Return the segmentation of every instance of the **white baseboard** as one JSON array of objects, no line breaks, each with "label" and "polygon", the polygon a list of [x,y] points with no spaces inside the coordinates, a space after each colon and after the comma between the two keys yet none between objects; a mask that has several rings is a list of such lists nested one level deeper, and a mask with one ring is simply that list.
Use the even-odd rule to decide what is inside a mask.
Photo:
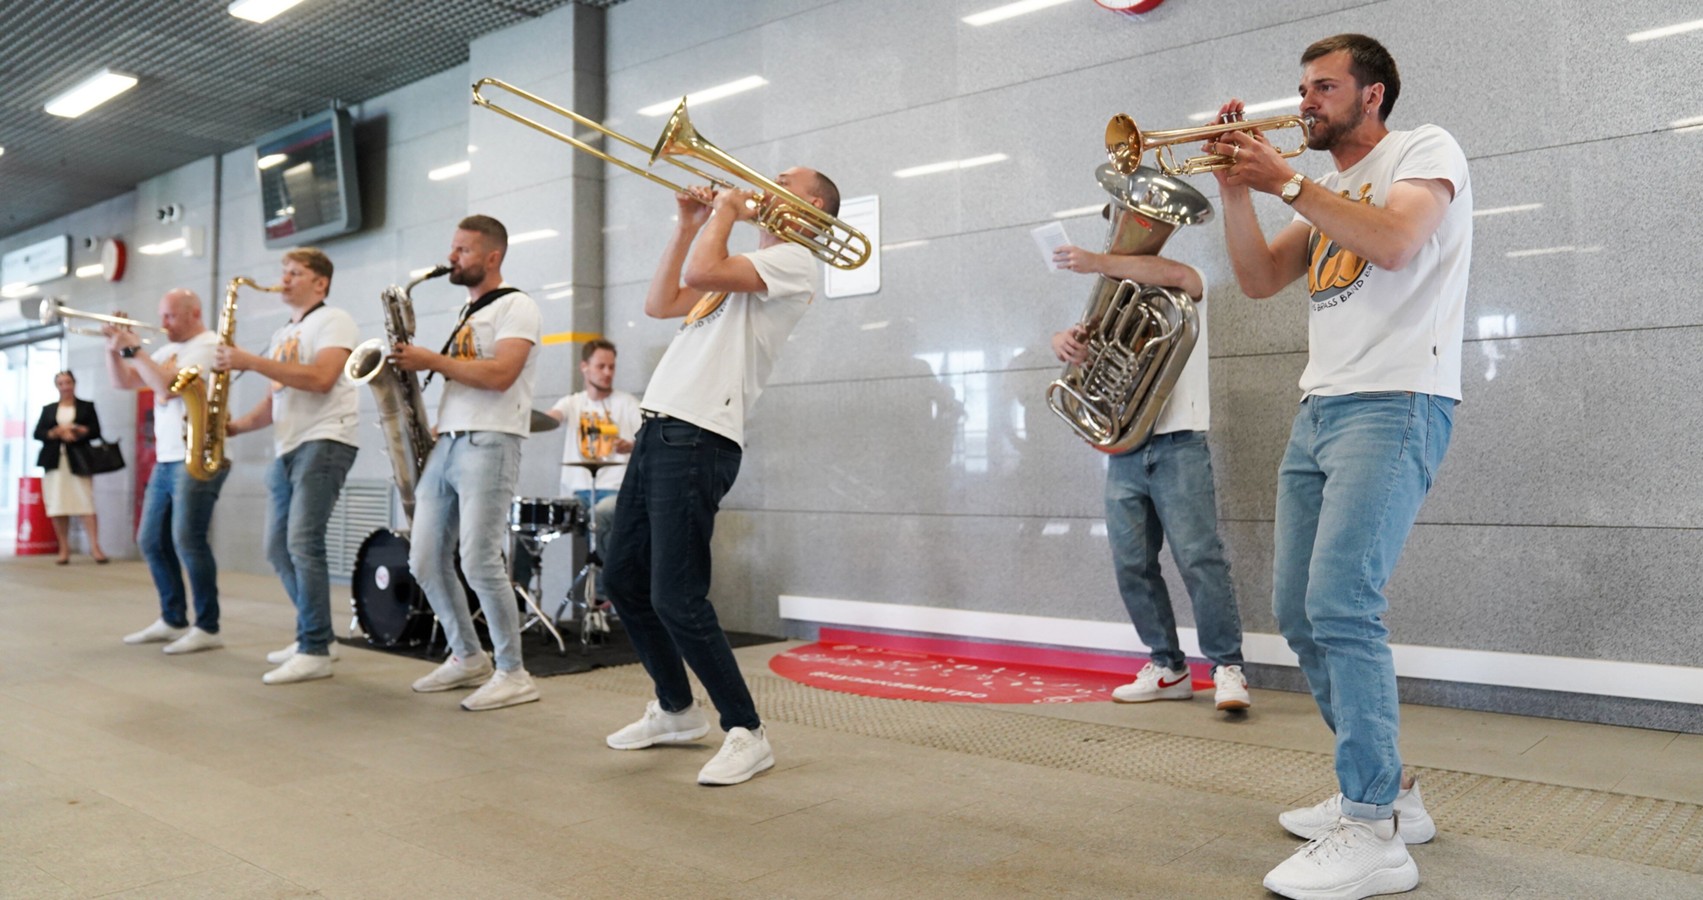
[{"label": "white baseboard", "polygon": [[[1412,645],[1391,644],[1397,676],[1453,682],[1696,704],[1703,704],[1703,668]],[[883,629],[962,638],[985,639],[1083,650],[1148,653],[1128,622],[1094,621],[861,601],[782,595],[779,599],[781,618],[824,625]],[[1244,633],[1243,653],[1248,662],[1295,667],[1298,660],[1280,635]],[[1201,657],[1195,629],[1179,628],[1179,639],[1187,656]]]}]

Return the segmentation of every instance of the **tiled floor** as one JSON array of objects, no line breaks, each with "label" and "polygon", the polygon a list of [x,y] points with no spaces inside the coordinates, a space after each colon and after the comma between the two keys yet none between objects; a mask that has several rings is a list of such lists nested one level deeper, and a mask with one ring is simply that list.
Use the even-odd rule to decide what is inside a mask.
[{"label": "tiled floor", "polygon": [[[851,722],[769,716],[778,768],[744,786],[708,790],[693,779],[716,745],[622,753],[605,749],[601,738],[643,710],[642,679],[618,672],[541,679],[542,703],[474,715],[458,710],[459,694],[414,695],[407,686],[428,664],[378,653],[347,649],[334,678],[297,686],[262,686],[263,654],[290,641],[292,613],[272,579],[224,575],[226,649],[180,658],[117,641],[155,616],[146,570],[137,562],[55,568],[49,560],[0,560],[0,899],[23,897],[1054,897],[1262,897],[1261,876],[1297,846],[1274,822],[1280,803],[1106,774],[983,753],[961,723],[951,742],[874,737]],[[1497,823],[1452,821],[1440,806],[1438,840],[1414,851],[1424,879],[1415,897],[1703,897],[1696,805],[1703,802],[1703,737],[1409,706],[1404,709],[1404,755],[1412,765],[1496,785],[1512,779],[1585,791],[1584,816],[1627,793],[1656,799],[1668,818],[1613,837],[1673,853],[1578,853],[1579,842],[1531,846],[1485,836]],[[1329,783],[1329,738],[1305,696],[1257,691],[1251,716],[1220,718],[1204,700],[1137,708],[1107,704],[979,709],[967,721],[1010,730],[1015,713],[1046,734],[1061,721],[1189,738],[1201,769],[1249,757],[1249,746],[1317,765],[1320,783]],[[764,665],[775,645],[739,651],[760,698],[782,691]],[[1639,865],[1625,859],[1659,859],[1674,868]]]}]

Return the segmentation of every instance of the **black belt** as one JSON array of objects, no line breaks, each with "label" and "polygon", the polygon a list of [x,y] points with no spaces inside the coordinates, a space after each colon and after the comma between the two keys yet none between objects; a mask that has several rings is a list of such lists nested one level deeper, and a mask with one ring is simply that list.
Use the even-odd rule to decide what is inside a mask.
[{"label": "black belt", "polygon": [[471,430],[454,430],[450,431],[442,431],[437,434],[441,438],[448,438],[452,440],[461,437],[465,437],[477,433],[482,433],[481,431]]}]

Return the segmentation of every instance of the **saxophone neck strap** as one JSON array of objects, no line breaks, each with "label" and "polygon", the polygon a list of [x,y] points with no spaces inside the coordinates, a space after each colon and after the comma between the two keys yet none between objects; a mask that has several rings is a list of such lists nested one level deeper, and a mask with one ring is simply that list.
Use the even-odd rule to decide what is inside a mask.
[{"label": "saxophone neck strap", "polygon": [[[520,288],[509,286],[495,288],[482,295],[465,307],[460,318],[439,352],[440,355],[447,355],[454,343],[456,336],[472,316],[504,296],[521,292]],[[422,387],[429,385],[436,372],[428,372]]]}]

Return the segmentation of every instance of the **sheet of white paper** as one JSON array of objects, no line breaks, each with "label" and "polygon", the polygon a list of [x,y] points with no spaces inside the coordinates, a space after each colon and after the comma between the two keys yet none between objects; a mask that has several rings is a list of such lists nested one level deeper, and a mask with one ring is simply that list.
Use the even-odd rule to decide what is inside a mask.
[{"label": "sheet of white paper", "polygon": [[1052,221],[1032,229],[1031,234],[1040,250],[1044,261],[1050,270],[1058,271],[1059,267],[1053,262],[1053,254],[1058,247],[1070,244],[1069,238],[1061,221]]}]

